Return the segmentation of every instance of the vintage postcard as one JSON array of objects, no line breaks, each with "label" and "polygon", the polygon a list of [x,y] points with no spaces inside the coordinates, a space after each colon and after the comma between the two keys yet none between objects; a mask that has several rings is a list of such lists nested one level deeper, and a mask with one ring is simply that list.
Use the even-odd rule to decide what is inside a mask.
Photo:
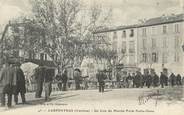
[{"label": "vintage postcard", "polygon": [[184,115],[184,14],[184,0],[0,0],[0,115],[7,115],[15,114],[20,115],[30,114],[41,115],[53,114],[60,115],[152,115]]}]

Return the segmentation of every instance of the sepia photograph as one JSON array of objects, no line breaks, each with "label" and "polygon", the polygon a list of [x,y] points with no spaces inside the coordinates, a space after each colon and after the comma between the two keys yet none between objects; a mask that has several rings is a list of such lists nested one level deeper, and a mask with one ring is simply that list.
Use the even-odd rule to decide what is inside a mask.
[{"label": "sepia photograph", "polygon": [[174,115],[184,115],[184,0],[0,0],[0,115],[33,115],[45,115],[49,114],[58,115]]}]

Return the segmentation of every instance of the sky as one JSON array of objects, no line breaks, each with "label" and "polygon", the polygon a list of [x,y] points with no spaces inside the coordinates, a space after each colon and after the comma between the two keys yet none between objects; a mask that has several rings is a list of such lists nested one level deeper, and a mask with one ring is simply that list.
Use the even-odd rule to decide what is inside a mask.
[{"label": "sky", "polygon": [[[164,14],[168,14],[167,15],[174,13],[177,14],[182,12],[182,3],[184,3],[184,0],[82,0],[83,4],[84,4],[88,7],[91,4],[95,2],[98,4],[102,4],[101,5],[104,9],[108,8],[112,8],[112,19],[111,17],[112,26],[117,26],[134,24],[138,23],[138,20],[141,19],[148,19],[154,17],[160,16]],[[31,7],[28,1],[29,0],[0,0],[0,25],[5,25],[10,19],[18,17],[21,15],[30,15],[31,11]]]}]

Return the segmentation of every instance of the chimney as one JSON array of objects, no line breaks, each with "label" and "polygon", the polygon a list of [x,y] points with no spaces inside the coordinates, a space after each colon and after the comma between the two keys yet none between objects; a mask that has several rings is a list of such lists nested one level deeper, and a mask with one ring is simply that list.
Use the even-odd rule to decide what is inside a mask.
[{"label": "chimney", "polygon": [[141,24],[145,23],[146,20],[144,19],[140,19],[138,20]]},{"label": "chimney", "polygon": [[168,20],[169,18],[169,16],[165,14],[164,14],[160,17],[164,20]]}]

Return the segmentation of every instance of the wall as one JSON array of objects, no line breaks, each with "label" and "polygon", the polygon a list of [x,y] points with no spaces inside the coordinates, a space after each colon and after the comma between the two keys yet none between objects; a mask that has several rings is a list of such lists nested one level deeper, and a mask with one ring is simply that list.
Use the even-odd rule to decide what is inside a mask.
[{"label": "wall", "polygon": [[[139,67],[143,70],[144,68],[148,68],[150,67],[155,69],[157,73],[161,72],[163,67],[168,68],[169,72],[179,73],[182,74],[184,73],[183,68],[183,54],[182,47],[181,49],[183,38],[183,30],[184,30],[183,26],[183,22],[177,22],[175,23],[174,23],[159,25],[154,26],[142,27],[138,29],[138,48],[139,54],[138,52],[139,62]],[[157,62],[153,62],[151,58],[153,52],[156,52],[158,56],[158,60]],[[149,58],[148,57],[148,62],[143,62],[142,52],[143,53],[147,53]],[[167,26],[167,33],[163,34],[163,26]],[[179,32],[175,32],[175,25],[178,24],[179,26]],[[153,40],[151,39],[155,39],[156,43],[156,47],[152,47],[152,44]],[[146,36],[143,35],[143,28],[146,28]],[[143,46],[143,39],[146,39],[145,48]],[[178,43],[175,41],[178,40]]]}]

